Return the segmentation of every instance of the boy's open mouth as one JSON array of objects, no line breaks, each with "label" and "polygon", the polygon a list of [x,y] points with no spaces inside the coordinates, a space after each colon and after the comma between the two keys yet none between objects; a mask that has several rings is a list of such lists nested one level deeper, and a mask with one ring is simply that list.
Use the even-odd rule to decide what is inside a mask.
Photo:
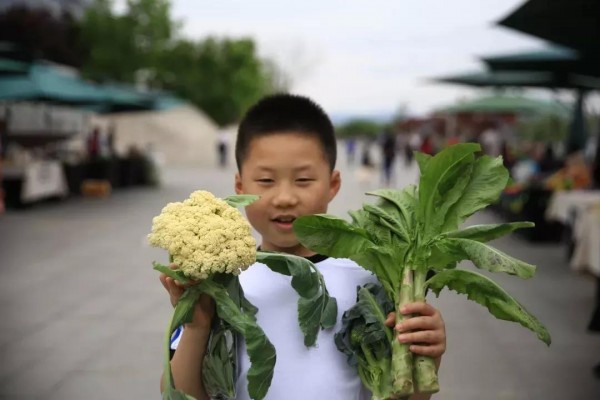
[{"label": "boy's open mouth", "polygon": [[293,216],[289,216],[285,215],[286,216],[278,216],[272,219],[272,223],[273,221],[279,228],[286,229],[291,229],[293,225],[293,221],[297,218]]}]

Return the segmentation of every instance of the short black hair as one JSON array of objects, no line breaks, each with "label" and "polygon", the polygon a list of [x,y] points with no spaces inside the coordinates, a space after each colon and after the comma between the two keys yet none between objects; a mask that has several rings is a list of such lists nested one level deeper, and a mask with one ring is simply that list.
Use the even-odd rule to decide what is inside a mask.
[{"label": "short black hair", "polygon": [[330,119],[321,107],[311,99],[303,96],[288,94],[276,94],[265,97],[260,100],[248,110],[239,125],[235,153],[237,166],[240,173],[242,164],[247,154],[251,141],[256,138],[276,133],[298,133],[317,138],[322,147],[324,155],[332,171],[335,167],[337,154],[336,142],[333,125]]}]

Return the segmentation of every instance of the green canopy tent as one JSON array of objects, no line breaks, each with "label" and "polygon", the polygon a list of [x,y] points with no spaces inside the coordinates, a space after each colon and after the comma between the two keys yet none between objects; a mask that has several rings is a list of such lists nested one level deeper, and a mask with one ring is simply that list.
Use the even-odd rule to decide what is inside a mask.
[{"label": "green canopy tent", "polygon": [[569,114],[569,109],[560,103],[517,96],[496,95],[483,97],[473,100],[467,101],[438,110],[440,112],[455,114],[460,113],[509,113],[533,115],[553,114],[561,116],[566,118]]},{"label": "green canopy tent", "polygon": [[561,75],[550,71],[481,71],[436,78],[432,81],[479,87],[495,87],[499,88],[506,87],[556,88],[600,89],[600,78],[593,77],[576,74]]},{"label": "green canopy tent", "polygon": [[92,110],[96,109],[100,112],[111,112],[153,109],[153,98],[139,93],[114,86],[103,86],[88,82],[71,73],[65,71],[58,67],[40,63],[35,63],[30,66],[27,74],[0,76],[0,100],[9,101],[44,101],[52,103],[78,106]]},{"label": "green canopy tent", "polygon": [[506,54],[483,57],[482,59],[491,71],[549,71],[559,76],[562,74],[569,74],[586,76],[600,78],[600,60],[596,57],[590,57],[583,54],[576,50],[558,46],[547,46],[549,47],[531,51]]},{"label": "green canopy tent", "polygon": [[[592,71],[585,71],[590,72],[597,77],[600,75],[600,47],[598,41],[600,37],[600,1],[596,0],[529,0],[503,19],[497,24],[546,40],[575,49],[581,54],[582,58]],[[574,111],[571,135],[574,139],[568,138],[567,147],[574,151],[584,148],[587,136],[583,113],[584,91],[579,91],[578,98]],[[596,163],[600,166],[600,139],[598,139],[596,151]],[[600,186],[600,177],[595,183]]]},{"label": "green canopy tent", "polygon": [[26,63],[10,59],[2,58],[0,56],[0,76],[9,75],[26,75],[29,71],[29,65]]}]

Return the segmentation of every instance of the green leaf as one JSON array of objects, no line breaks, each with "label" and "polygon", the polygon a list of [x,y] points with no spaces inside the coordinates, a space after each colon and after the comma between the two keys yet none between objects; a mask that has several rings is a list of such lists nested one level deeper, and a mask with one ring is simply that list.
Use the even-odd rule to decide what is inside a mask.
[{"label": "green leaf", "polygon": [[473,163],[474,153],[480,150],[480,145],[471,143],[464,143],[446,148],[428,161],[427,166],[420,179],[418,198],[419,198],[418,213],[418,219],[423,227],[422,237],[425,241],[438,235],[444,225],[448,211],[453,204],[459,200],[469,181],[468,174],[469,165]]},{"label": "green leaf", "polygon": [[282,253],[276,253],[259,251],[257,254],[257,261],[263,263],[272,270],[281,274],[292,277],[291,285],[300,296],[309,299],[319,295],[323,288],[321,285],[320,274],[311,262],[305,258]]},{"label": "green leaf", "polygon": [[370,204],[364,204],[363,209],[370,214],[374,218],[379,220],[379,224],[383,225],[386,228],[391,232],[395,233],[401,240],[408,243],[410,236],[406,228],[398,218],[396,218],[390,214],[382,207]]},{"label": "green leaf", "polygon": [[431,155],[424,153],[415,151],[414,154],[416,160],[418,164],[420,173],[422,174],[426,171],[427,167],[428,164],[432,157]]},{"label": "green leaf", "polygon": [[294,232],[302,245],[315,252],[324,255],[337,258],[349,257],[349,255],[363,251],[366,248],[373,245],[366,231],[361,228],[354,226],[342,219],[334,216],[321,214],[321,215],[302,216],[296,219],[293,224]]},{"label": "green leaf", "polygon": [[406,249],[397,248],[391,249],[375,247],[371,247],[360,253],[354,255],[350,258],[362,267],[374,273],[377,277],[379,281],[383,286],[391,299],[395,298],[399,288],[401,280],[404,261],[404,254],[401,253],[402,250],[406,251]]},{"label": "green leaf", "polygon": [[186,289],[179,299],[175,307],[174,314],[171,326],[171,333],[178,327],[182,325],[190,322],[193,320],[193,316],[194,306],[199,297],[201,293],[198,291],[196,286],[193,286]]},{"label": "green leaf", "polygon": [[531,222],[513,222],[515,223],[496,224],[474,225],[468,227],[462,230],[459,230],[446,233],[445,236],[449,238],[456,238],[467,239],[482,242],[487,242],[504,236],[518,229],[525,228],[531,228],[535,226],[535,224]]},{"label": "green leaf", "polygon": [[417,187],[414,185],[410,185],[401,190],[382,189],[366,193],[369,195],[377,196],[386,201],[394,205],[397,209],[403,225],[403,231],[406,231],[410,235],[414,235],[416,226],[416,214],[418,206],[417,197]]},{"label": "green leaf", "polygon": [[210,398],[229,399],[234,399],[236,396],[237,351],[236,338],[230,328],[223,320],[218,319],[212,328],[202,366],[202,379],[204,384],[204,388]]},{"label": "green leaf", "polygon": [[536,333],[537,337],[549,346],[551,342],[551,338],[549,333],[545,327],[518,302],[507,293],[498,285],[487,277],[475,272],[463,270],[446,270],[438,273],[426,282],[429,288],[439,296],[440,291],[445,287],[458,293],[467,295],[468,299],[477,302],[485,307],[498,319],[516,322]]},{"label": "green leaf", "polygon": [[168,387],[163,391],[162,398],[164,400],[197,400],[193,397],[188,395],[183,392],[170,387]]},{"label": "green leaf", "polygon": [[323,277],[313,263],[305,258],[281,253],[273,253],[258,251],[257,256],[257,261],[263,263],[275,272],[292,277],[291,284],[300,297],[298,303],[298,314],[299,324],[304,336],[304,345],[309,346],[315,345],[320,327],[327,328],[334,326],[337,318],[337,301],[328,294]]},{"label": "green leaf", "polygon": [[215,300],[217,316],[226,322],[237,332],[244,337],[246,344],[247,351],[251,364],[248,373],[248,391],[251,398],[255,400],[259,400],[264,398],[270,386],[273,375],[276,358],[275,349],[253,317],[242,312],[230,297],[225,287],[209,279],[203,281],[196,286],[200,292],[207,294]]},{"label": "green leaf", "polygon": [[163,265],[156,262],[153,262],[153,269],[154,269],[166,275],[171,278],[184,284],[186,284],[190,283],[190,280],[185,276],[181,270],[175,270]]},{"label": "green leaf", "polygon": [[342,329],[334,335],[336,347],[347,356],[348,363],[357,368],[362,382],[373,394],[373,398],[382,399],[391,398],[393,391],[391,368],[391,345],[393,334],[391,329],[385,326],[385,319],[388,313],[394,309],[393,303],[388,300],[384,291],[380,285],[369,283],[357,289],[357,302],[348,310],[344,314],[342,318]]},{"label": "green leaf", "polygon": [[232,207],[243,207],[247,206],[251,204],[259,199],[259,196],[255,195],[233,195],[222,199],[226,202]]},{"label": "green leaf", "polygon": [[502,157],[493,158],[486,156],[482,156],[476,160],[471,175],[470,180],[461,197],[447,212],[444,225],[442,232],[456,230],[469,216],[495,202],[498,198],[507,184],[509,178],[509,174],[502,162]]},{"label": "green leaf", "polygon": [[535,273],[535,266],[514,258],[488,245],[473,240],[465,239],[456,239],[448,238],[440,241],[437,245],[440,250],[446,252],[454,257],[454,261],[471,260],[476,267],[492,272],[503,272],[511,275],[515,275],[525,279],[532,277]]},{"label": "green leaf", "polygon": [[327,303],[323,312],[323,315],[321,319],[321,327],[324,329],[329,329],[335,326],[337,319],[337,313],[338,307],[336,298],[332,297],[329,297]]}]

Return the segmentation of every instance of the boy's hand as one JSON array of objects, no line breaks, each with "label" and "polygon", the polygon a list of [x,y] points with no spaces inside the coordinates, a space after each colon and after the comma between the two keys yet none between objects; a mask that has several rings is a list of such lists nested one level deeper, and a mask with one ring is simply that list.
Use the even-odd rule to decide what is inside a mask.
[{"label": "boy's hand", "polygon": [[[195,328],[209,329],[215,310],[214,302],[211,297],[205,294],[202,294],[196,303],[192,322],[187,324],[186,327]],[[169,294],[171,303],[175,307],[186,288],[200,282],[193,282],[190,284],[185,285],[161,273],[159,279]],[[178,268],[175,264],[171,264],[169,268],[176,269]]]},{"label": "boy's hand", "polygon": [[446,349],[446,340],[445,325],[440,313],[437,309],[427,303],[421,302],[416,302],[405,305],[401,311],[403,315],[415,314],[415,316],[403,321],[395,326],[395,313],[391,312],[386,320],[386,325],[390,327],[394,327],[399,334],[397,338],[400,342],[410,344],[410,351],[417,354],[438,358],[442,356]]}]

